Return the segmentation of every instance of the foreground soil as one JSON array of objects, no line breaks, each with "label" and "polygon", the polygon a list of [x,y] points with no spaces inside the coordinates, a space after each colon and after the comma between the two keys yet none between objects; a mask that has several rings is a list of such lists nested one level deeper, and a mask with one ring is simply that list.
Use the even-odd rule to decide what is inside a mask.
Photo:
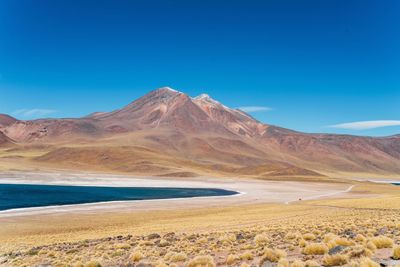
[{"label": "foreground soil", "polygon": [[80,214],[28,216],[17,221],[11,219],[2,221],[0,240],[0,265],[5,266],[216,266],[395,266],[399,266],[400,224],[400,191],[397,186],[359,183],[352,189],[359,197],[295,202],[288,205],[278,204],[241,205],[224,207],[132,212],[84,213]]}]

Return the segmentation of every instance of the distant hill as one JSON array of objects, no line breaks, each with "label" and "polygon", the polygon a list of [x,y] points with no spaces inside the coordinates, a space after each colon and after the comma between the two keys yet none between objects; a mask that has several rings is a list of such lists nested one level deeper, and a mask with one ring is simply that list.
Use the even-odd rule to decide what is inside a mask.
[{"label": "distant hill", "polygon": [[302,176],[323,176],[323,174],[339,172],[352,173],[400,174],[400,135],[376,138],[345,135],[323,134],[306,134],[262,123],[240,110],[230,108],[204,94],[194,98],[170,88],[164,87],[151,92],[122,108],[111,112],[95,112],[83,118],[71,119],[46,119],[30,121],[20,121],[6,115],[0,115],[0,138],[4,139],[2,146],[13,141],[24,146],[32,144],[54,144],[54,149],[34,160],[44,163],[77,168],[82,168],[162,175],[183,176],[188,173],[192,176],[196,174],[209,175],[216,174],[267,177]]}]

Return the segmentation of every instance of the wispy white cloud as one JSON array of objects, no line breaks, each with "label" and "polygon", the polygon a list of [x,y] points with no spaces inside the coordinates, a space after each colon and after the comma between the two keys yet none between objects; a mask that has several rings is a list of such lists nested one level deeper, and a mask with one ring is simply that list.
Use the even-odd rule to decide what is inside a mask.
[{"label": "wispy white cloud", "polygon": [[246,106],[242,107],[237,108],[241,110],[242,110],[242,111],[250,113],[255,112],[260,112],[271,111],[272,109],[273,108],[262,106]]},{"label": "wispy white cloud", "polygon": [[379,128],[383,127],[396,126],[400,126],[400,120],[378,120],[374,121],[364,121],[345,123],[333,125],[328,126],[328,127],[333,128],[343,129],[354,130],[363,130]]},{"label": "wispy white cloud", "polygon": [[46,116],[50,114],[56,113],[58,111],[51,109],[42,109],[36,108],[34,109],[21,109],[17,110],[12,113],[14,116],[18,116],[24,118],[39,118],[43,116]]}]

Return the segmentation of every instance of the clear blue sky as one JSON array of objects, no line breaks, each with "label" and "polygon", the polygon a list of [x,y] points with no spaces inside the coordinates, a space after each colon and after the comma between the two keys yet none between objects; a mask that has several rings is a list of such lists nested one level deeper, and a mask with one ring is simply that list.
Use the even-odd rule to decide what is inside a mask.
[{"label": "clear blue sky", "polygon": [[400,124],[400,0],[373,1],[330,0],[218,1],[165,1],[35,0],[1,0],[0,5],[0,113],[8,113],[24,120],[39,117],[77,117],[96,111],[108,111],[122,106],[158,87],[168,86],[195,96],[204,92],[231,107],[268,107],[273,109],[252,112],[253,116],[264,122],[306,132],[329,132],[365,135],[388,135],[400,133],[400,126],[389,126],[370,129],[354,124],[330,128],[326,126],[355,122],[392,120],[392,122],[366,122],[367,128]]}]

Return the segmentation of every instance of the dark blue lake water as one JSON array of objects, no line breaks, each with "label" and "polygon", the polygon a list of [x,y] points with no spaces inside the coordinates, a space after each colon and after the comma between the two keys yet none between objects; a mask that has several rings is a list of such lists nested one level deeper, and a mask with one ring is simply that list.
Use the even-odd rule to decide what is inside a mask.
[{"label": "dark blue lake water", "polygon": [[111,187],[89,186],[69,186],[47,185],[2,184],[0,184],[0,210],[5,210],[9,209],[46,206],[90,203],[110,201],[142,200],[157,199],[184,198],[210,196],[224,196],[237,194],[237,192],[219,189],[187,188],[155,188],[133,187]]}]

